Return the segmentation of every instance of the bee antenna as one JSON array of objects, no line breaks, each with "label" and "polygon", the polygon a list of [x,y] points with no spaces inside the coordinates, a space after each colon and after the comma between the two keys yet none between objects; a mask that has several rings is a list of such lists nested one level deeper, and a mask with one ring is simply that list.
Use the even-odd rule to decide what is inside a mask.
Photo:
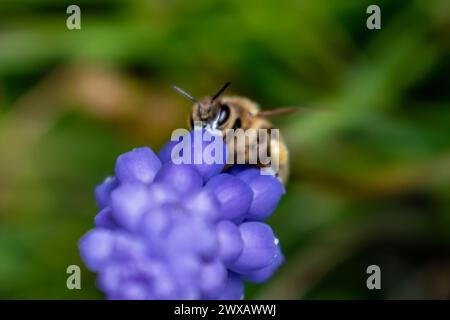
[{"label": "bee antenna", "polygon": [[231,83],[232,82],[227,82],[219,91],[219,92],[215,94],[211,100],[211,102],[218,98],[225,90]]},{"label": "bee antenna", "polygon": [[198,103],[197,99],[196,99],[191,95],[182,89],[175,85],[173,85],[172,88],[178,93],[189,100],[195,103]]}]

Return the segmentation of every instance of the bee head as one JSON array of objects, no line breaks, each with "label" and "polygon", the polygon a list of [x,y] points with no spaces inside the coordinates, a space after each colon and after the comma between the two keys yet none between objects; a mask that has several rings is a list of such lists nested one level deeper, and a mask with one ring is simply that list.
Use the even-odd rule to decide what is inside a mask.
[{"label": "bee head", "polygon": [[223,126],[223,125],[228,119],[230,114],[230,110],[229,106],[222,104],[221,101],[220,96],[230,84],[228,81],[212,98],[208,97],[198,100],[194,98],[183,90],[175,86],[174,85],[174,89],[179,93],[193,102],[194,102],[190,119],[190,126],[192,129],[197,122],[201,122],[203,127],[209,127],[213,129],[217,129]]}]

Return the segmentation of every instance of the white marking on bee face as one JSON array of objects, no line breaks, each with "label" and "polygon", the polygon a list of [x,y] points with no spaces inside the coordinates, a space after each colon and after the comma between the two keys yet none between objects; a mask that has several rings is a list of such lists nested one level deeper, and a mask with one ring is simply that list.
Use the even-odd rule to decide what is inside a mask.
[{"label": "white marking on bee face", "polygon": [[220,116],[220,112],[218,112],[216,117],[212,121],[207,124],[207,127],[209,127],[213,130],[217,130],[218,128],[218,124]]}]

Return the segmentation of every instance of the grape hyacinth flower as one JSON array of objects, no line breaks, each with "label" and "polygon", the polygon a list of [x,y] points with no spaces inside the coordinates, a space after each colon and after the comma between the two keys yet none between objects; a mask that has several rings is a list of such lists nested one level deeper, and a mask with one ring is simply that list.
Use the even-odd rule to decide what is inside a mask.
[{"label": "grape hyacinth flower", "polygon": [[[89,269],[98,274],[96,286],[110,299],[242,299],[244,292],[243,281],[261,283],[270,278],[283,261],[280,245],[270,226],[264,222],[274,211],[285,190],[280,181],[274,176],[260,174],[260,169],[242,166],[223,172],[226,155],[225,151],[222,163],[204,164],[177,164],[176,156],[171,155],[176,144],[172,140],[157,155],[148,147],[138,148],[118,156],[115,167],[115,176],[108,178],[95,189],[95,196],[100,210],[94,219],[95,227],[84,235],[79,242],[80,255]],[[202,145],[200,152],[207,146]]]}]

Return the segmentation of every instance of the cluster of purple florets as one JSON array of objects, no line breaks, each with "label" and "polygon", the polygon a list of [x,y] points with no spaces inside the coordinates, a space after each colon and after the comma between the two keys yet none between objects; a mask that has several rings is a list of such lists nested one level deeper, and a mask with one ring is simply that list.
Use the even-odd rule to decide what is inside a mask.
[{"label": "cluster of purple florets", "polygon": [[172,153],[174,142],[170,141],[157,155],[148,147],[138,148],[118,156],[115,167],[115,176],[108,178],[95,189],[95,195],[100,211],[95,217],[95,227],[82,237],[79,243],[81,257],[91,271],[98,273],[97,287],[105,293],[107,299],[243,299],[243,280],[258,283],[266,281],[284,261],[278,241],[269,225],[262,222],[273,213],[284,191],[281,182],[274,176],[261,174],[259,169],[240,166],[235,166],[223,173],[225,162],[210,164],[175,164]]}]

